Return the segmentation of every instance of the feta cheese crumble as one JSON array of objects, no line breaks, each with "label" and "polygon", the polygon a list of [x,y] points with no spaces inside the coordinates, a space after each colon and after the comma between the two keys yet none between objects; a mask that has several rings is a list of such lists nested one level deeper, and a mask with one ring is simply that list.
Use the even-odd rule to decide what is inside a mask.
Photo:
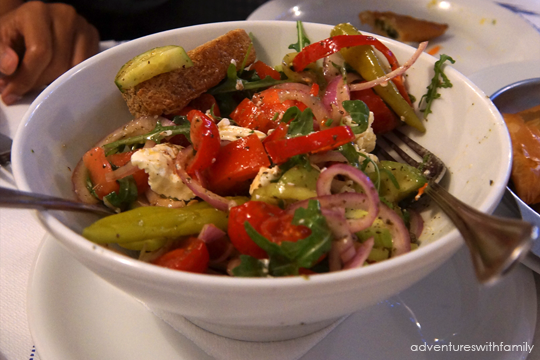
[{"label": "feta cheese crumble", "polygon": [[145,171],[149,176],[149,184],[151,189],[158,194],[173,198],[180,200],[188,201],[195,197],[192,191],[185,185],[177,174],[174,168],[174,163],[177,156],[182,147],[174,144],[165,143],[163,144],[158,144],[151,148],[144,148],[137,151],[132,155],[131,160],[132,164]]}]

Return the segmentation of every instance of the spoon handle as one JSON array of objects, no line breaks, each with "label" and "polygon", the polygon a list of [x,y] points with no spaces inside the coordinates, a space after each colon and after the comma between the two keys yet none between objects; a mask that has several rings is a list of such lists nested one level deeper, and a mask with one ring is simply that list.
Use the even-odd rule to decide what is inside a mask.
[{"label": "spoon handle", "polygon": [[53,210],[64,210],[71,211],[90,212],[105,215],[109,215],[114,213],[114,211],[103,206],[86,204],[69,200],[59,198],[40,194],[26,192],[5,188],[0,188],[0,207],[22,208],[26,208],[42,210],[44,209]]}]

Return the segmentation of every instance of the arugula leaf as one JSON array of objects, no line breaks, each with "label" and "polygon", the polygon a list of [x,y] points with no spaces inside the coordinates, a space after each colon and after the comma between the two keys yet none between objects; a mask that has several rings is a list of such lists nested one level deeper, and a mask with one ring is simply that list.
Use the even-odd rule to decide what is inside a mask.
[{"label": "arugula leaf", "polygon": [[343,108],[348,112],[352,119],[354,123],[358,124],[358,126],[351,126],[352,131],[356,134],[360,134],[366,131],[369,125],[369,109],[363,101],[359,100],[347,100],[342,102]]},{"label": "arugula leaf", "polygon": [[307,135],[314,131],[313,126],[313,120],[314,118],[312,110],[309,108],[307,108],[302,112],[299,111],[299,113],[289,124],[289,129],[287,133],[288,137],[293,137]]},{"label": "arugula leaf", "polygon": [[[328,226],[325,218],[322,214],[319,202],[315,200],[310,200],[307,208],[300,208],[296,210],[292,222],[295,225],[302,225],[307,227],[311,230],[311,234],[307,237],[296,242],[284,241],[279,245],[270,241],[260,234],[246,221],[244,225],[248,235],[252,238],[255,243],[268,253],[269,257],[268,264],[268,275],[273,276],[283,276],[298,275],[299,268],[311,268],[322,255],[330,251],[332,238],[332,232]],[[261,264],[256,264],[251,260],[244,262],[244,272],[246,268],[253,273]]]},{"label": "arugula leaf", "polygon": [[183,134],[190,140],[190,126],[189,122],[176,126],[164,126],[157,122],[155,128],[148,133],[120,140],[108,144],[102,145],[105,151],[107,156],[116,153],[121,152],[126,146],[131,147],[144,144],[147,140],[151,140],[160,143],[164,138],[175,135]]},{"label": "arugula leaf", "polygon": [[[342,153],[345,157],[351,166],[353,166],[364,172],[369,164],[372,163],[374,167],[376,176],[374,183],[375,188],[379,191],[380,185],[380,170],[377,164],[370,157],[365,154],[358,152],[352,143],[348,143],[339,147],[338,151]],[[360,157],[364,157],[364,161],[360,162]]]},{"label": "arugula leaf", "polygon": [[438,88],[451,88],[453,85],[444,73],[444,71],[442,67],[445,61],[448,61],[453,64],[456,61],[449,56],[445,54],[441,54],[439,60],[435,63],[434,68],[434,75],[429,86],[427,88],[427,93],[422,96],[420,100],[419,105],[420,111],[424,112],[424,119],[432,112],[431,109],[432,104],[435,99],[440,98],[441,95],[437,92]]},{"label": "arugula leaf", "polygon": [[182,115],[176,115],[178,116],[173,116],[175,117],[171,120],[177,125],[185,125],[189,124],[189,121],[188,121],[186,116]]},{"label": "arugula leaf", "polygon": [[307,37],[304,32],[303,26],[301,21],[297,21],[296,28],[297,26],[298,42],[293,44],[289,45],[288,49],[293,49],[297,52],[300,52],[305,46],[310,45],[310,41]]},{"label": "arugula leaf", "polygon": [[292,106],[285,111],[282,117],[281,122],[285,122],[288,123],[292,121],[297,118],[300,114],[301,113],[300,109],[296,106]]},{"label": "arugula leaf", "polygon": [[136,183],[132,175],[130,175],[117,181],[119,184],[119,192],[113,192],[105,196],[104,199],[117,209],[118,207],[122,211],[129,209],[132,203],[136,200],[138,196],[138,192]]},{"label": "arugula leaf", "polygon": [[258,259],[247,255],[240,255],[240,259],[241,263],[237,267],[233,268],[232,272],[234,276],[241,277],[268,277],[268,265],[267,261]]}]

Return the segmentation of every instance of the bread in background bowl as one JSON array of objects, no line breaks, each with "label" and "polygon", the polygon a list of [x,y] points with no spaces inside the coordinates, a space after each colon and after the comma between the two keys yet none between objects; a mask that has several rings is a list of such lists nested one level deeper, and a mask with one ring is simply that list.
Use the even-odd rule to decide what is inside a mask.
[{"label": "bread in background bowl", "polygon": [[[39,211],[38,216],[44,226],[76,259],[105,280],[151,307],[182,315],[203,328],[221,335],[244,340],[283,340],[305,335],[329,325],[341,317],[385,299],[407,288],[430,273],[456,252],[463,242],[457,230],[438,208],[430,205],[422,213],[426,224],[419,249],[404,255],[366,267],[309,277],[269,278],[235,278],[194,274],[166,269],[132,259],[96,245],[81,236],[82,229],[97,219],[93,216],[56,211]],[[71,189],[71,172],[83,154],[104,136],[132,118],[114,82],[115,75],[125,62],[150,48],[172,44],[178,44],[189,50],[230,30],[240,28],[253,33],[258,57],[269,64],[279,64],[290,43],[297,42],[296,22],[254,21],[209,24],[173,30],[130,41],[92,57],[64,74],[39,95],[24,117],[13,146],[13,170],[18,187],[22,190],[74,199]],[[481,211],[492,212],[503,194],[509,175],[511,156],[509,137],[500,114],[484,93],[453,68],[447,66],[445,72],[453,84],[453,88],[440,90],[443,96],[435,101],[423,135],[411,129],[409,135],[442,159],[450,169],[443,183],[452,194]],[[418,99],[424,94],[433,74],[434,57],[423,54],[407,73],[408,91]],[[312,42],[329,37],[331,26],[304,22],[305,31]],[[416,50],[404,44],[381,38],[402,63]]]}]

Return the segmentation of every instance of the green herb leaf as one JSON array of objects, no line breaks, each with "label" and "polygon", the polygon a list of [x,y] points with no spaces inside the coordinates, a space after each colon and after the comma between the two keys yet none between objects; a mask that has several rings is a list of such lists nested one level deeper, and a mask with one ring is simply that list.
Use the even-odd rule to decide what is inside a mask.
[{"label": "green herb leaf", "polygon": [[293,44],[289,45],[288,49],[293,49],[297,52],[300,52],[305,46],[310,45],[310,41],[305,34],[302,23],[301,21],[297,21],[296,28],[297,26],[298,42]]},{"label": "green herb leaf", "polygon": [[287,133],[287,137],[293,137],[307,135],[314,131],[313,124],[313,120],[314,118],[312,110],[309,108],[307,108],[302,112],[299,111],[299,113],[289,124],[289,129]]},{"label": "green herb leaf", "polygon": [[352,119],[354,123],[358,124],[358,126],[351,126],[351,128],[355,134],[360,134],[366,131],[369,125],[369,109],[363,101],[359,100],[348,100],[342,102],[344,109],[348,112]]},{"label": "green herb leaf", "polygon": [[110,193],[104,197],[111,205],[124,211],[130,208],[133,202],[135,202],[138,196],[138,192],[136,183],[132,175],[126,177],[118,180],[119,186],[119,191]]},{"label": "green herb leaf", "polygon": [[231,63],[228,68],[227,73],[227,77],[224,81],[207,92],[213,95],[234,92],[241,90],[254,90],[268,87],[283,83],[290,82],[290,80],[276,80],[267,75],[264,79],[260,79],[256,76],[252,77],[256,79],[252,81],[249,79],[240,78],[236,71],[236,66]]},{"label": "green herb leaf", "polygon": [[435,63],[434,68],[434,75],[429,86],[427,88],[427,93],[422,96],[419,103],[419,109],[424,112],[424,119],[432,112],[431,108],[433,101],[441,96],[438,92],[438,88],[451,88],[453,85],[444,73],[443,66],[444,62],[448,61],[453,64],[456,61],[449,56],[445,54],[441,54],[439,60]]},{"label": "green herb leaf", "polygon": [[288,108],[283,115],[281,121],[282,122],[288,123],[296,119],[301,113],[300,109],[296,106],[291,106],[293,107]]},{"label": "green herb leaf", "polygon": [[268,277],[268,265],[266,260],[260,260],[250,256],[246,255],[240,255],[240,259],[241,263],[236,267],[232,271],[233,275],[237,277]]}]

